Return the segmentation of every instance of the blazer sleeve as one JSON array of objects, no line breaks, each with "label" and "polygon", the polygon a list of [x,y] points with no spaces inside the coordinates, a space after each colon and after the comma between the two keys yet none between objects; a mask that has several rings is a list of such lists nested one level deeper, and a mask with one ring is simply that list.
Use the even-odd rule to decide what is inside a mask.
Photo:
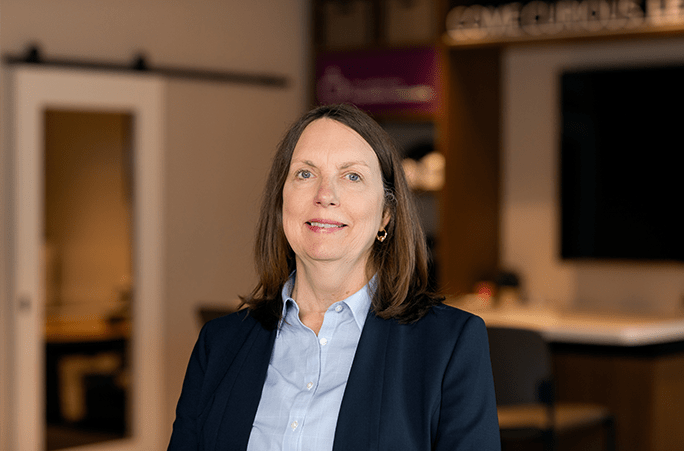
[{"label": "blazer sleeve", "polygon": [[173,426],[173,431],[167,451],[195,451],[199,448],[198,420],[201,392],[207,366],[206,337],[206,326],[201,332],[192,352],[185,376],[180,397],[176,409],[176,416]]},{"label": "blazer sleeve", "polygon": [[470,316],[464,324],[454,347],[443,378],[442,393],[437,433],[432,450],[441,451],[497,451],[501,449],[494,387],[486,328],[482,319],[476,316]]}]

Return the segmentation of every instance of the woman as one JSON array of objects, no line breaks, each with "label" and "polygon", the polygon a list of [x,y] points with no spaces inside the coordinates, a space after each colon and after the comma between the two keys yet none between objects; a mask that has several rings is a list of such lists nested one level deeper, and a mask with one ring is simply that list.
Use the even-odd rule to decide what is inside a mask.
[{"label": "woman", "polygon": [[425,243],[396,151],[382,127],[352,105],[321,106],[304,115],[288,132],[277,150],[266,187],[256,239],[255,253],[259,282],[250,296],[242,300],[247,308],[205,324],[192,354],[179,403],[169,450],[410,450],[494,450],[500,448],[495,399],[484,323],[477,317],[442,304],[441,298],[429,292]]}]

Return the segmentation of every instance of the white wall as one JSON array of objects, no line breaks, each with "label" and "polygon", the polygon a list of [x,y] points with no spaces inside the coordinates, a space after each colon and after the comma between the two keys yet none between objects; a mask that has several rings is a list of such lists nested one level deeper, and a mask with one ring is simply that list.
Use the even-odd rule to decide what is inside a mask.
[{"label": "white wall", "polygon": [[[0,0],[0,46],[2,53],[22,54],[30,43],[38,43],[47,57],[54,57],[126,63],[133,61],[136,52],[145,52],[151,65],[272,73],[286,76],[290,82],[286,90],[178,80],[169,81],[167,92],[166,178],[166,245],[165,364],[164,368],[166,408],[163,413],[169,432],[187,360],[200,326],[195,309],[202,302],[224,305],[233,304],[237,295],[249,292],[255,280],[251,262],[251,245],[261,192],[270,157],[285,128],[308,106],[309,64],[309,0],[103,0],[95,2],[88,0]],[[7,290],[9,263],[6,248],[10,241],[7,222],[9,169],[6,144],[0,147],[0,306],[0,342],[6,343],[9,338]],[[7,391],[7,353],[0,346],[0,400]],[[0,449],[4,449],[2,428],[10,414],[5,404],[0,407]],[[7,108],[7,101],[0,95],[0,112]]]},{"label": "white wall", "polygon": [[559,95],[558,76],[562,70],[571,68],[602,67],[614,65],[646,65],[658,62],[684,61],[684,38],[673,39],[633,40],[607,42],[520,47],[513,47],[505,52],[503,62],[503,153],[501,259],[504,265],[520,272],[531,301],[554,306],[671,314],[684,311],[684,263],[580,263],[559,260],[558,194],[559,116]]}]

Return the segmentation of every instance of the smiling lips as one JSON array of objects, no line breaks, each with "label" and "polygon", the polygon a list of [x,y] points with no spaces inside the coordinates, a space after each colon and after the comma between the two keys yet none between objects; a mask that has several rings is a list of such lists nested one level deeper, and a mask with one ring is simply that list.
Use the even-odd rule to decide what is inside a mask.
[{"label": "smiling lips", "polygon": [[345,227],[346,227],[346,224],[335,222],[323,221],[317,220],[315,221],[307,221],[306,223],[309,228],[315,231],[331,231]]}]

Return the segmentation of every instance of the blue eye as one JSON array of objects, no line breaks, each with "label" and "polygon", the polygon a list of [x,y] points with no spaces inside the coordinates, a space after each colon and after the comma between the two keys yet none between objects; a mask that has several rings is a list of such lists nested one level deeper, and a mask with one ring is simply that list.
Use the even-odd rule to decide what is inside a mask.
[{"label": "blue eye", "polygon": [[350,181],[356,182],[361,180],[361,178],[358,174],[354,173],[350,173],[349,175],[348,173],[348,177]]},{"label": "blue eye", "polygon": [[307,170],[299,170],[298,172],[297,170],[296,176],[300,178],[307,179],[311,177],[311,172]]}]

